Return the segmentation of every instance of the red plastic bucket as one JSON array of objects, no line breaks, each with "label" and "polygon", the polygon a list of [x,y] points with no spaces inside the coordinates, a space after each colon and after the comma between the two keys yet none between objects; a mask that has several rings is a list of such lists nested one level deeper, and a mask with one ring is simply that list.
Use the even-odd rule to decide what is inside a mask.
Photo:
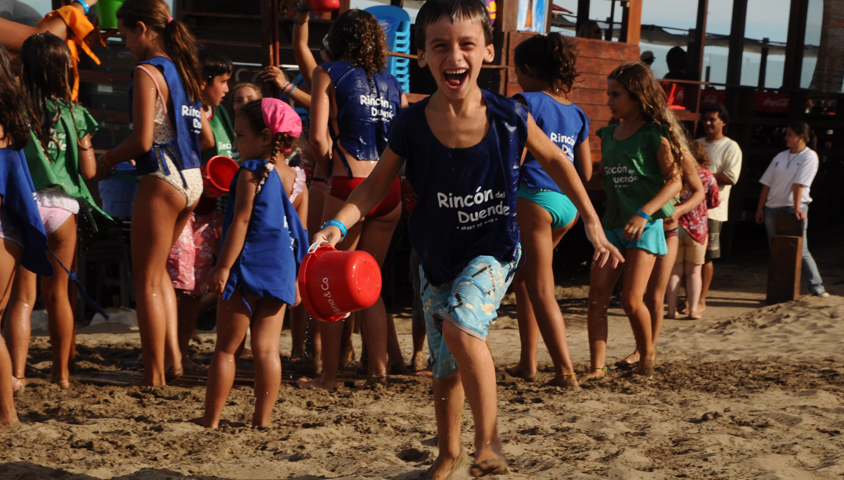
[{"label": "red plastic bucket", "polygon": [[346,318],[350,312],[367,308],[373,305],[379,299],[382,281],[380,269],[374,258],[364,251],[339,251],[327,244],[313,244],[301,264],[298,277],[298,283],[301,297],[307,311],[315,318],[326,321],[337,321]]},{"label": "red plastic bucket", "polygon": [[209,159],[207,163],[201,167],[201,172],[204,186],[203,195],[212,198],[217,198],[224,194],[229,192],[229,187],[239,168],[237,162],[230,158],[222,155],[218,155]]},{"label": "red plastic bucket", "polygon": [[310,0],[311,7],[315,13],[322,13],[339,9],[340,7],[340,0]]}]

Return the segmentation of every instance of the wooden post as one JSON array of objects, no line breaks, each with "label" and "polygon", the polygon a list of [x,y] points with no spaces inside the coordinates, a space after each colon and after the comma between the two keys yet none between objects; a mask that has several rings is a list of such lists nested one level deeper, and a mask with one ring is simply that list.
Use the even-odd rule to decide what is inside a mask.
[{"label": "wooden post", "polygon": [[[262,29],[262,66],[279,66],[279,9],[278,1],[274,0],[262,0],[261,5]],[[280,93],[277,85],[273,82],[262,82],[262,94],[266,97],[278,98]]]},{"label": "wooden post", "polygon": [[777,218],[776,233],[772,238],[769,267],[767,290],[767,304],[770,305],[794,300],[800,293],[802,258],[802,248],[804,221],[796,219],[795,215],[791,213],[780,213]]},{"label": "wooden post", "polygon": [[734,0],[733,7],[729,46],[726,81],[727,86],[737,86],[741,84],[741,71],[744,46],[748,0]]},{"label": "wooden post", "polygon": [[638,47],[640,42],[641,32],[642,0],[630,0],[627,9],[625,10],[626,14],[623,30],[625,30],[626,35],[618,40]]},{"label": "wooden post", "polygon": [[577,9],[576,29],[575,32],[579,32],[581,27],[589,20],[590,8],[590,0],[578,0]]},{"label": "wooden post", "polygon": [[766,78],[767,60],[769,52],[769,38],[765,37],[762,41],[761,55],[759,75],[758,82],[758,89],[765,89]]},{"label": "wooden post", "polygon": [[705,43],[705,38],[707,22],[708,0],[699,0],[697,14],[694,38],[693,43],[694,48],[689,48],[690,64],[694,69],[698,77],[697,80],[701,80],[701,74],[703,70],[703,63]]},{"label": "wooden post", "polygon": [[786,91],[792,91],[800,88],[800,82],[802,75],[802,71],[809,0],[792,0],[790,9],[784,68],[782,89]]},{"label": "wooden post", "polygon": [[519,0],[500,0],[497,2],[497,7],[496,30],[500,24],[500,30],[504,32],[514,32],[518,30],[518,8]]}]

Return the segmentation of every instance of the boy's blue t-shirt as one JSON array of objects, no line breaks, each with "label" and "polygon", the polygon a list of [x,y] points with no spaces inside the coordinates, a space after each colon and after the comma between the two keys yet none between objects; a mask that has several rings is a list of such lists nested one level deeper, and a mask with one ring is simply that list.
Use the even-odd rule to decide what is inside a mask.
[{"label": "boy's blue t-shirt", "polygon": [[390,133],[389,146],[394,153],[406,158],[406,177],[419,197],[409,219],[410,240],[418,254],[428,281],[437,287],[452,280],[472,259],[481,255],[490,255],[502,261],[512,261],[519,241],[519,230],[515,219],[521,157],[527,138],[527,108],[514,100],[482,89],[490,125],[488,133],[477,145],[468,148],[452,149],[441,144],[430,129],[425,114],[428,98],[402,111],[395,121]]},{"label": "boy's blue t-shirt", "polygon": [[[335,96],[337,104],[337,118],[339,133],[329,129],[335,140],[339,143],[352,155],[360,160],[377,161],[387,145],[390,126],[401,107],[402,87],[395,77],[385,70],[377,72],[368,79],[363,68],[355,66],[349,61],[325,63],[321,65],[327,72],[335,88]],[[352,177],[351,170],[345,158],[340,155],[350,179]]]},{"label": "boy's blue t-shirt", "polygon": [[[589,120],[585,113],[578,107],[574,105],[563,105],[550,96],[541,92],[526,92],[518,94],[527,102],[529,110],[539,128],[568,156],[570,160],[574,161],[574,148],[587,139],[589,134]],[[531,187],[562,193],[561,189],[550,177],[532,154],[528,152],[521,168],[522,182]]]}]

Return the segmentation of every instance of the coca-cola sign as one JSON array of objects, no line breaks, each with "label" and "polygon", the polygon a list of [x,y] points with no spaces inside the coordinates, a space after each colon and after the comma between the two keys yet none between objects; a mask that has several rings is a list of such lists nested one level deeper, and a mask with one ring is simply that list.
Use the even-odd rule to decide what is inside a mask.
[{"label": "coca-cola sign", "polygon": [[755,97],[754,110],[759,112],[776,113],[787,113],[789,108],[790,95],[765,92],[757,92]]}]

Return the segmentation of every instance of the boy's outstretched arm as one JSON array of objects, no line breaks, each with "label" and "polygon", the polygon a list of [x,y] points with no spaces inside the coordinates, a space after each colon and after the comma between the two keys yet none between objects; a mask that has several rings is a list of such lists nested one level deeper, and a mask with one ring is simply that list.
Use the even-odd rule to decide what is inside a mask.
[{"label": "boy's outstretched arm", "polygon": [[[400,171],[405,159],[394,153],[388,146],[381,156],[375,168],[370,174],[351,194],[339,212],[335,215],[334,220],[339,221],[348,228],[356,224],[366,213],[371,211],[387,194]],[[333,246],[341,240],[341,230],[335,226],[327,226],[314,235],[314,242],[326,241]]]},{"label": "boy's outstretched arm", "polygon": [[571,161],[545,134],[536,124],[531,115],[528,116],[528,136],[526,147],[534,156],[543,168],[573,203],[583,219],[587,236],[595,248],[595,253],[593,260],[601,266],[611,259],[614,267],[624,260],[618,250],[607,240],[597,214],[594,209],[576,170]]}]

